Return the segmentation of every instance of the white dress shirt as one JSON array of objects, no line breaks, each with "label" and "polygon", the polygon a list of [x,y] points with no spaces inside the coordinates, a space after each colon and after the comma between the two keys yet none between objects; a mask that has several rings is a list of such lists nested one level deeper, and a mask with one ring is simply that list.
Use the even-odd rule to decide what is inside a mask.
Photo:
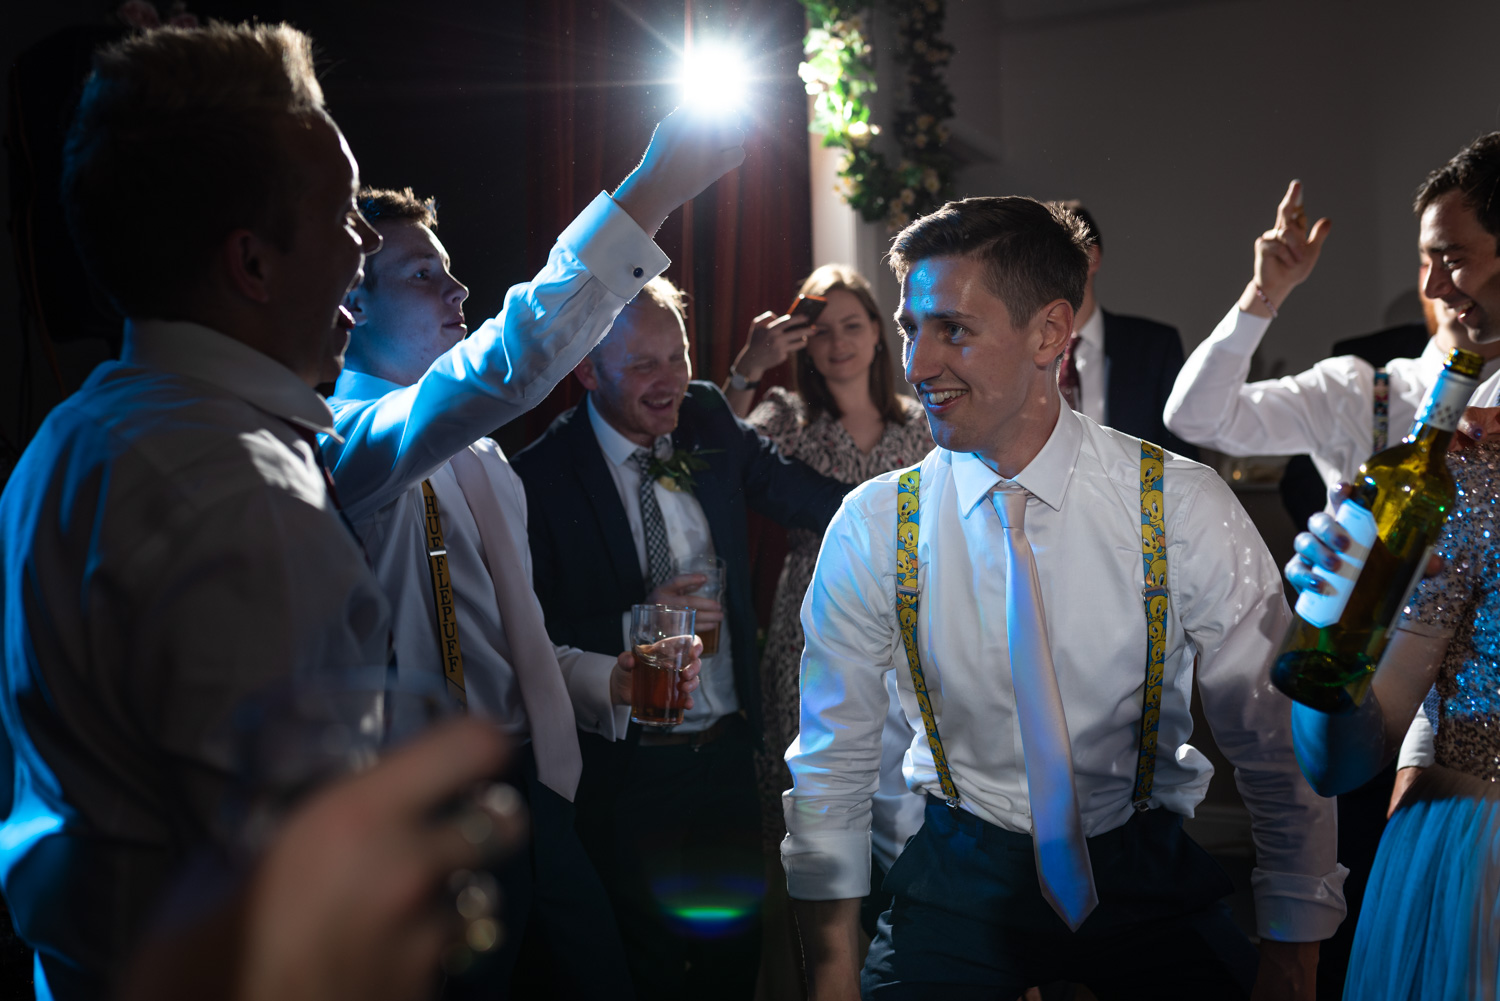
[{"label": "white dress shirt", "polygon": [[[602,339],[623,306],[670,263],[652,239],[603,192],[560,235],[544,267],[531,282],[510,288],[502,311],[437,360],[416,384],[404,387],[349,369],[338,380],[331,402],[339,435],[322,443],[342,500],[358,529],[395,610],[394,636],[399,670],[442,674],[424,526],[423,478],[431,481],[439,506],[454,589],[469,705],[519,736],[529,732],[495,598],[493,581],[472,515],[447,460],[465,446],[476,453],[504,511],[513,516],[509,528],[526,565],[505,570],[532,576],[522,485],[497,446],[481,436],[533,408]],[[615,659],[558,646],[558,658],[581,728],[615,739],[624,733],[629,711],[612,705],[607,681]]]},{"label": "white dress shirt", "polygon": [[[9,894],[21,880],[30,904],[14,911],[28,944],[88,965],[115,963],[135,940],[185,851],[219,828],[222,802],[237,764],[230,728],[231,710],[266,686],[289,677],[363,668],[384,679],[390,614],[380,585],[330,500],[319,457],[295,428],[328,433],[333,421],[324,401],[287,368],[240,342],[190,322],[128,322],[121,361],[104,363],[45,419],[0,496],[0,600],[5,610],[0,645],[7,680],[0,710],[15,763],[14,802],[0,850],[0,868]],[[50,839],[53,846],[37,855],[45,876],[28,862],[32,848]],[[43,878],[48,888],[45,907],[33,894]]]},{"label": "white dress shirt", "polygon": [[[499,723],[507,732],[524,740],[530,729],[509,653],[511,649],[499,611],[493,579],[496,573],[518,574],[530,582],[533,572],[527,534],[527,508],[523,485],[499,447],[484,437],[468,447],[479,460],[524,565],[493,568],[481,544],[475,520],[448,461],[428,476],[437,502],[453,591],[468,708]],[[425,500],[419,483],[391,503],[361,519],[356,526],[393,607],[395,644],[399,671],[444,676],[425,532]],[[558,645],[555,649],[580,728],[614,740],[624,736],[628,723],[629,707],[612,705],[609,681],[616,658]],[[376,377],[346,369],[337,384],[335,406],[379,398],[401,387]]]},{"label": "white dress shirt", "polygon": [[[599,415],[591,393],[586,399],[588,417],[625,510],[644,579],[650,578],[639,495],[640,475],[632,457],[639,448]],[[683,722],[674,727],[674,732],[689,733],[708,729],[722,717],[739,709],[734,681],[730,627],[727,616],[721,625],[717,653],[701,659],[700,687],[693,694],[694,706],[685,712]],[[690,492],[669,490],[657,482],[651,487],[661,512],[672,557],[679,564],[692,557],[715,555],[709,523],[698,500]],[[623,612],[622,635],[626,650],[630,648],[630,610]],[[670,437],[663,436],[665,443],[670,448]]]},{"label": "white dress shirt", "polygon": [[[1331,935],[1344,915],[1332,803],[1316,795],[1303,778],[1292,750],[1289,701],[1271,686],[1267,667],[1289,621],[1278,571],[1248,516],[1213,470],[1169,454],[1164,479],[1170,603],[1153,805],[1190,817],[1205,793],[1213,766],[1188,743],[1194,657],[1204,709],[1253,817],[1259,867],[1252,877],[1261,936],[1314,941]],[[1038,565],[1051,645],[1067,719],[1085,835],[1093,836],[1121,826],[1131,817],[1147,649],[1139,497],[1139,440],[1100,426],[1064,406],[1048,442],[1014,481],[1030,492],[1024,525]],[[786,752],[795,785],[786,794],[783,860],[794,899],[862,897],[868,890],[870,799],[876,785],[879,741],[888,701],[882,675],[897,665],[902,704],[916,735],[904,764],[910,788],[940,795],[939,783],[904,659],[895,611],[896,471],[855,488],[828,530],[802,614],[805,633],[800,736]],[[952,775],[966,810],[1006,830],[1030,832],[1029,805],[1005,636],[1005,546],[989,494],[1002,479],[977,457],[937,448],[921,464],[918,646]]]},{"label": "white dress shirt", "polygon": [[1105,336],[1103,310],[1096,304],[1093,313],[1083,326],[1076,331],[1080,339],[1074,350],[1073,357],[1079,379],[1080,411],[1099,424],[1107,426],[1107,369],[1108,363],[1105,351]]},{"label": "white dress shirt", "polygon": [[[1329,357],[1297,375],[1246,383],[1251,359],[1271,321],[1235,307],[1188,357],[1175,382],[1163,414],[1167,428],[1186,441],[1236,456],[1309,454],[1327,484],[1353,480],[1360,466],[1373,452],[1374,365],[1354,356]],[[1384,366],[1389,375],[1388,442],[1394,444],[1410,430],[1421,401],[1443,367],[1446,353],[1431,339],[1417,359],[1394,359]],[[1474,405],[1490,405],[1500,385],[1500,358],[1487,362],[1480,376],[1483,383],[1471,398]]]}]

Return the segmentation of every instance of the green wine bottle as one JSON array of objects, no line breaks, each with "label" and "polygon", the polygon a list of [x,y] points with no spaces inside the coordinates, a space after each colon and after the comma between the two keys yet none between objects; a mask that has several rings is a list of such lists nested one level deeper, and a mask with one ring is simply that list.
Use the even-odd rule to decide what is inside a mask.
[{"label": "green wine bottle", "polygon": [[1371,457],[1360,469],[1352,498],[1341,505],[1336,519],[1353,540],[1339,571],[1313,570],[1332,593],[1302,592],[1296,604],[1294,618],[1273,664],[1271,675],[1275,686],[1296,701],[1329,714],[1352,712],[1364,699],[1389,638],[1389,632],[1420,579],[1433,546],[1453,508],[1457,488],[1446,464],[1446,453],[1459,419],[1475,388],[1483,360],[1476,354],[1455,349],[1420,407],[1411,432],[1398,444]]}]

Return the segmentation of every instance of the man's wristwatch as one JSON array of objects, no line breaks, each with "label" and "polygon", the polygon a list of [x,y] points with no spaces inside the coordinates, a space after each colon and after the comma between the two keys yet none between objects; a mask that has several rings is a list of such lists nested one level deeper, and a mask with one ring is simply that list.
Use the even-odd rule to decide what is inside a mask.
[{"label": "man's wristwatch", "polygon": [[730,380],[729,379],[731,389],[736,391],[753,390],[759,386],[761,380],[750,381],[732,367],[729,372]]}]

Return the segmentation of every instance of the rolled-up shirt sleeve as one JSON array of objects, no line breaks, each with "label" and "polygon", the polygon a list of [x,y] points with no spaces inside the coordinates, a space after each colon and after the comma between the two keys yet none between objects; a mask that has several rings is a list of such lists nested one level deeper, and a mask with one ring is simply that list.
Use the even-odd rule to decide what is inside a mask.
[{"label": "rolled-up shirt sleeve", "polygon": [[437,359],[416,383],[372,400],[346,402],[335,409],[335,428],[342,439],[324,437],[323,450],[347,514],[357,522],[433,472],[459,450],[538,405],[607,333],[621,309],[671,262],[647,234],[603,192],[561,234],[542,270],[529,282],[509,288],[501,312],[479,326],[471,335]]},{"label": "rolled-up shirt sleeve", "polygon": [[782,796],[788,834],[781,847],[791,898],[811,900],[861,898],[869,892],[872,800],[879,786],[882,732],[890,703],[884,675],[893,668],[899,640],[895,620],[895,483],[889,474],[866,484],[850,495],[829,526],[801,612],[806,641],[801,668],[801,731],[785,753],[794,786]]},{"label": "rolled-up shirt sleeve", "polygon": [[1182,507],[1179,524],[1168,533],[1183,549],[1172,552],[1169,584],[1182,625],[1199,653],[1198,679],[1205,713],[1216,742],[1234,767],[1237,786],[1250,814],[1258,864],[1251,877],[1259,936],[1277,941],[1317,941],[1330,937],[1346,915],[1342,887],[1347,871],[1337,860],[1334,801],[1319,796],[1305,780],[1294,754],[1291,729],[1291,702],[1271,685],[1268,668],[1290,621],[1278,571],[1248,516],[1225,484],[1208,470],[1202,470],[1202,484]]}]

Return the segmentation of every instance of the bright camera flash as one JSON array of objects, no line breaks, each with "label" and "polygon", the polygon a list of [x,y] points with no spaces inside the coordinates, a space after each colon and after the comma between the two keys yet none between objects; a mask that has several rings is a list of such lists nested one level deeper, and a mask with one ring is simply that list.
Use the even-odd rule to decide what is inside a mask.
[{"label": "bright camera flash", "polygon": [[680,81],[683,103],[704,110],[729,111],[737,109],[743,104],[747,93],[748,71],[743,59],[737,51],[721,45],[706,44],[695,48],[685,57]]}]

